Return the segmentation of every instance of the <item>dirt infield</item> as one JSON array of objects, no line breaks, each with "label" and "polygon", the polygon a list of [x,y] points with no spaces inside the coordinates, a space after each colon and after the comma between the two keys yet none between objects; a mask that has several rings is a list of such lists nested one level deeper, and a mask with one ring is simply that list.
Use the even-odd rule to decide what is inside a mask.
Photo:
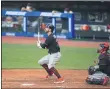
[{"label": "dirt infield", "polygon": [[[42,88],[50,88],[50,89],[54,88],[58,89],[71,88],[75,88],[79,89],[82,88],[87,89],[87,88],[91,89],[93,88],[102,89],[106,88],[110,89],[110,84],[106,86],[94,85],[90,85],[85,83],[85,79],[87,76],[87,71],[85,70],[59,70],[59,71],[63,76],[65,80],[65,83],[61,84],[56,84],[52,83],[56,80],[56,77],[54,77],[51,79],[45,79],[44,77],[46,76],[46,72],[42,69],[43,70],[39,69],[2,69],[2,89],[4,88],[7,89],[14,89],[12,88],[18,89],[29,88],[27,89],[36,88],[34,89],[39,88],[37,89]],[[11,37],[6,36],[2,37],[2,43],[19,44],[36,44],[36,38],[20,37]],[[59,40],[60,45],[65,46],[82,47],[86,47],[87,49],[87,47],[91,48],[98,47],[98,44],[102,42],[88,42],[80,41],[82,42],[78,41],[72,41],[60,39]],[[44,39],[40,39],[43,41],[44,41]]]},{"label": "dirt infield", "polygon": [[[98,42],[86,41],[74,41],[62,39],[58,39],[60,45],[65,46],[77,47],[90,48],[94,48],[98,47],[99,43],[103,43],[102,42]],[[17,44],[36,44],[37,38],[29,37],[14,37],[6,36],[2,36],[2,42],[4,43]],[[39,40],[44,41],[44,39],[42,38]]]}]

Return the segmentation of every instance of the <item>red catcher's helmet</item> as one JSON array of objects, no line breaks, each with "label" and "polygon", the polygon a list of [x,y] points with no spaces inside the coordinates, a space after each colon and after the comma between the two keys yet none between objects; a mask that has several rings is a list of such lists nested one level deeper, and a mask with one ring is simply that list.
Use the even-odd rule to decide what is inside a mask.
[{"label": "red catcher's helmet", "polygon": [[108,42],[105,42],[99,45],[103,48],[106,47],[104,48],[109,48],[109,46]]},{"label": "red catcher's helmet", "polygon": [[100,50],[99,48],[97,52],[99,53],[103,53],[105,50],[107,52],[109,50],[109,46],[108,42],[103,42],[105,43],[100,44],[100,48],[101,46]]}]

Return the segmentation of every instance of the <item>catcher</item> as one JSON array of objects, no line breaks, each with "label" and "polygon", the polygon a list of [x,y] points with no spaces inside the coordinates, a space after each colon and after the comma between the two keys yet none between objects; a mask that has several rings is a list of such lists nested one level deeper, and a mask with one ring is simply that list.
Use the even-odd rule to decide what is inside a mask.
[{"label": "catcher", "polygon": [[37,45],[39,48],[48,49],[48,55],[45,56],[38,61],[39,64],[47,71],[48,75],[45,77],[48,78],[50,77],[53,76],[53,74],[57,76],[58,80],[55,82],[53,83],[63,83],[64,81],[64,80],[58,72],[55,67],[56,64],[59,60],[61,56],[60,49],[58,42],[57,43],[56,39],[53,34],[54,28],[54,26],[52,25],[48,25],[43,24],[41,25],[41,29],[42,29],[47,33],[48,37],[46,39],[44,43],[42,43],[39,41],[38,40]]},{"label": "catcher", "polygon": [[100,44],[98,51],[97,49],[97,53],[100,53],[100,56],[99,54],[97,65],[93,66],[90,66],[88,70],[89,75],[86,80],[87,83],[94,84],[107,85],[109,80],[110,72],[110,53],[108,52],[109,48],[109,44],[106,42],[102,44]]}]

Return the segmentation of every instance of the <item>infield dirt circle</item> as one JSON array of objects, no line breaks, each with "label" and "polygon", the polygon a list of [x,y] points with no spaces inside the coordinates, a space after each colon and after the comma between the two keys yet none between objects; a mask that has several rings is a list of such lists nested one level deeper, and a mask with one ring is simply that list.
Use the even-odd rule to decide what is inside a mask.
[{"label": "infield dirt circle", "polygon": [[[50,89],[54,88],[58,89],[71,88],[75,88],[79,89],[83,88],[85,89],[89,88],[90,89],[94,88],[101,89],[107,88],[110,89],[110,84],[106,85],[108,86],[94,85],[90,85],[85,82],[85,78],[86,78],[88,74],[87,75],[87,70],[59,70],[59,71],[63,76],[65,80],[65,82],[61,84],[55,84],[53,83],[56,79],[55,75],[53,78],[49,79],[45,79],[44,77],[46,76],[46,72],[42,69],[2,69],[2,89],[20,89],[29,88],[27,89],[35,88],[33,89],[39,88],[37,89],[41,88],[45,89],[46,88],[50,88]],[[3,36],[2,39],[2,43],[19,44],[17,43],[22,44],[36,44],[36,38],[21,37],[17,37]],[[91,48],[98,47],[98,44],[101,42],[93,42],[77,41],[72,41],[59,39],[59,41],[60,45],[67,46],[82,47],[86,47],[87,49],[87,47]],[[43,38],[42,40],[44,40]]]}]

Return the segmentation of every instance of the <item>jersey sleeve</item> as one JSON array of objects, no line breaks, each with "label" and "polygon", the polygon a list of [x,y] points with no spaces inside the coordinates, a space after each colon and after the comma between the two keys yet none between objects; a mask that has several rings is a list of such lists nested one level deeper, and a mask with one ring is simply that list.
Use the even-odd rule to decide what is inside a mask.
[{"label": "jersey sleeve", "polygon": [[40,43],[41,46],[44,50],[47,45],[44,43]]},{"label": "jersey sleeve", "polygon": [[49,38],[47,38],[45,42],[40,44],[42,48],[45,48],[43,49],[48,48],[48,45],[52,42],[53,38],[51,37]]}]

